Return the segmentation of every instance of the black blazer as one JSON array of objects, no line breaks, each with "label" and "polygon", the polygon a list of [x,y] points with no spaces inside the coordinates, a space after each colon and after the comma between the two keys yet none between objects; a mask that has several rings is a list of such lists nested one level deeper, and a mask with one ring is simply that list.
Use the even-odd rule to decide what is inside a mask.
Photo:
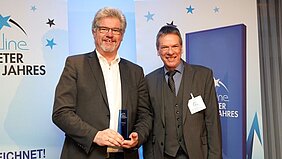
[{"label": "black blazer", "polygon": [[[107,146],[99,146],[93,143],[93,140],[97,132],[109,128],[110,114],[103,75],[96,52],[94,51],[89,53],[67,57],[65,66],[55,91],[55,98],[52,117],[53,121],[66,135],[61,156],[62,159],[90,159],[105,158]],[[122,58],[119,64],[122,92],[122,108],[128,110],[128,127],[129,133],[133,131],[138,132],[139,142],[138,147],[145,142],[152,126],[152,112],[149,104],[148,91],[146,85],[142,68]],[[125,158],[132,159],[138,158],[138,152],[136,148],[131,150],[125,150]]]},{"label": "black blazer", "polygon": [[[222,159],[221,129],[218,105],[214,84],[213,75],[211,70],[202,66],[190,65],[186,63],[182,60],[184,64],[184,71],[182,77],[183,87],[183,135],[189,157],[189,159]],[[148,84],[150,100],[151,100],[154,114],[153,129],[147,142],[144,146],[144,159],[159,159],[163,158],[164,151],[165,129],[165,119],[164,112],[162,90],[163,82],[167,82],[165,80],[164,68],[162,67],[145,76]],[[206,106],[206,109],[191,115],[188,105],[188,102],[191,98],[190,93],[192,93],[194,97],[201,96]]]}]

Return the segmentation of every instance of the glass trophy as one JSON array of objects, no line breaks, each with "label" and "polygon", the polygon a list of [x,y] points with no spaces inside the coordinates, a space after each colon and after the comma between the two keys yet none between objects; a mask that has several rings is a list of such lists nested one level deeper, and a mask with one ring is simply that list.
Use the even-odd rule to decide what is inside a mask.
[{"label": "glass trophy", "polygon": [[128,136],[128,117],[127,110],[125,109],[121,109],[123,110],[119,110],[119,117],[118,128],[118,132],[122,135],[125,140],[130,140],[130,138]]}]

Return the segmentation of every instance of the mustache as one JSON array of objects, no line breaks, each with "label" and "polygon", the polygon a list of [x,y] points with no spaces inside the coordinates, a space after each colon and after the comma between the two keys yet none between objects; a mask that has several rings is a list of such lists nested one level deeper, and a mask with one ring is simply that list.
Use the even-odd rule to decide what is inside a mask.
[{"label": "mustache", "polygon": [[103,38],[103,41],[110,42],[116,42],[116,40],[114,39],[109,38],[105,38],[104,40]]}]

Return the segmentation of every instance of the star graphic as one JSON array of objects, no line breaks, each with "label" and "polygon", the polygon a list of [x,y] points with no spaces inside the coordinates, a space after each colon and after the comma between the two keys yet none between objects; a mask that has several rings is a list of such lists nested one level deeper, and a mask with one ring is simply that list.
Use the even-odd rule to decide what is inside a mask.
[{"label": "star graphic", "polygon": [[214,13],[218,13],[219,11],[219,7],[216,7],[212,10],[214,10]]},{"label": "star graphic", "polygon": [[50,28],[52,25],[55,25],[54,20],[53,18],[52,20],[48,18],[48,22],[45,24],[49,24]]},{"label": "star graphic", "polygon": [[46,39],[47,40],[47,44],[44,46],[50,46],[51,49],[53,49],[53,46],[58,44],[54,43],[54,38],[50,40]]},{"label": "star graphic", "polygon": [[148,14],[143,17],[146,17],[147,19],[147,23],[149,20],[153,20],[153,16],[156,14],[151,14],[148,10]]},{"label": "star graphic", "polygon": [[35,6],[31,6],[31,10],[34,12],[37,8]]},{"label": "star graphic", "polygon": [[193,10],[196,8],[192,8],[191,4],[188,8],[185,9],[187,9],[187,13],[189,13],[193,14]]},{"label": "star graphic", "polygon": [[229,91],[225,84],[221,81],[219,80],[221,79],[218,79],[214,78],[214,81],[215,87],[219,87],[223,86],[226,91],[229,92]]},{"label": "star graphic", "polygon": [[175,23],[173,21],[170,23],[166,23],[166,24],[174,27],[178,27],[172,23]]},{"label": "star graphic", "polygon": [[218,79],[214,78],[214,81],[215,87],[220,87],[219,83],[220,79]]},{"label": "star graphic", "polygon": [[10,16],[2,17],[4,16],[0,15],[0,30],[1,30],[3,26],[11,27],[8,23],[7,21],[9,20]]}]

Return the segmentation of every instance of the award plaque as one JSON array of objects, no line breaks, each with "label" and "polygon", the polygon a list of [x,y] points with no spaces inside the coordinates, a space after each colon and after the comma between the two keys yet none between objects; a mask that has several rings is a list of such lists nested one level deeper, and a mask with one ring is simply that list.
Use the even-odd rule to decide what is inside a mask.
[{"label": "award plaque", "polygon": [[123,109],[124,110],[120,110],[119,113],[119,119],[118,132],[122,135],[125,140],[130,140],[128,136],[128,117],[127,110]]}]

